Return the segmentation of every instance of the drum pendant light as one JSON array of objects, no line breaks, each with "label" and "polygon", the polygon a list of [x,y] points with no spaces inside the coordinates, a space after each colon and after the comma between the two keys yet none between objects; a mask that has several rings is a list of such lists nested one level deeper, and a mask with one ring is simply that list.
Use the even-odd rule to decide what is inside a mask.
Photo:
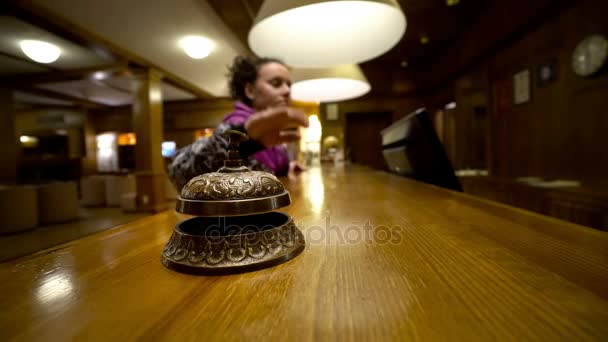
[{"label": "drum pendant light", "polygon": [[388,51],[401,39],[406,29],[406,19],[404,14],[396,0],[361,0],[357,1],[345,0],[324,1],[312,0],[265,0],[260,9],[247,39],[253,52],[259,56],[276,57],[295,67],[322,68],[345,64],[355,64],[372,59]]},{"label": "drum pendant light", "polygon": [[291,89],[291,97],[296,100],[310,102],[336,102],[355,98],[363,95],[369,92],[371,88],[367,80],[358,65],[343,65],[331,68],[315,69],[296,69],[292,70],[292,77],[293,83]]}]

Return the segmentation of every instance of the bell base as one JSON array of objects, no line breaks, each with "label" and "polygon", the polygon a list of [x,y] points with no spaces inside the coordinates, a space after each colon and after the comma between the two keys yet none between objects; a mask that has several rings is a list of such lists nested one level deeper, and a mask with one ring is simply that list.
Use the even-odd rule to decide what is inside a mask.
[{"label": "bell base", "polygon": [[304,250],[305,246],[303,245],[289,253],[281,257],[266,261],[248,265],[225,267],[210,267],[191,265],[179,263],[162,256],[161,261],[166,267],[176,272],[194,275],[214,276],[236,274],[256,271],[278,265],[288,261],[294,258]]},{"label": "bell base", "polygon": [[228,217],[214,218],[196,217],[178,223],[161,256],[161,262],[168,268],[178,272],[197,275],[221,275],[242,273],[254,271],[274,266],[293,259],[305,249],[305,243],[303,235],[296,226],[290,216],[276,212],[269,213],[232,218]]}]

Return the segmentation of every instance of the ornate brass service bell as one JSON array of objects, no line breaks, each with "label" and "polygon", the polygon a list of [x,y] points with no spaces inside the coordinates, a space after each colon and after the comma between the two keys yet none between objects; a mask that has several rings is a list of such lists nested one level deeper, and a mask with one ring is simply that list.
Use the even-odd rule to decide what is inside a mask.
[{"label": "ornate brass service bell", "polygon": [[291,203],[289,195],[280,181],[273,175],[266,172],[249,170],[240,158],[238,150],[240,142],[248,139],[247,135],[237,131],[228,130],[229,146],[228,158],[217,172],[202,174],[190,180],[183,188],[176,204],[176,210],[181,213],[199,216],[178,223],[161,256],[161,261],[166,267],[181,272],[194,274],[215,275],[247,272],[269,267],[288,261],[303,251],[305,244],[304,237],[289,215],[272,211],[287,206]]}]

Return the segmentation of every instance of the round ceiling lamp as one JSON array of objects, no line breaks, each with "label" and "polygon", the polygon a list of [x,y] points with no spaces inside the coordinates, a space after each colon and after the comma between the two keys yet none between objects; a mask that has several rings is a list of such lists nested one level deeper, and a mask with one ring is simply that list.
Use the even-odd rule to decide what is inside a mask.
[{"label": "round ceiling lamp", "polygon": [[344,0],[330,1],[308,0],[266,0],[261,7],[247,38],[253,52],[259,56],[279,57],[288,64],[295,67],[322,68],[345,64],[355,64],[372,59],[386,52],[398,43],[406,29],[406,18],[396,0],[362,0],[356,1]]},{"label": "round ceiling lamp", "polygon": [[215,47],[215,43],[211,40],[207,38],[200,36],[187,36],[180,39],[179,44],[188,56],[193,59],[202,59],[207,57],[213,51]]},{"label": "round ceiling lamp", "polygon": [[36,40],[22,40],[19,44],[21,49],[26,56],[31,59],[37,62],[45,64],[51,63],[56,61],[60,57],[61,53],[61,49],[57,46],[53,44],[47,42]]},{"label": "round ceiling lamp", "polygon": [[363,95],[369,92],[371,87],[358,65],[343,65],[334,68],[298,69],[292,70],[292,75],[293,83],[291,87],[291,96],[294,100],[310,102],[336,102],[355,98]]}]

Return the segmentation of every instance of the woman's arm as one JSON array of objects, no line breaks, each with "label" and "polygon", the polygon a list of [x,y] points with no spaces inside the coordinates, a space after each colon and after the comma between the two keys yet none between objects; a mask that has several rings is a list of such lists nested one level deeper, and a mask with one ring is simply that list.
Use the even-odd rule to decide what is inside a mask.
[{"label": "woman's arm", "polygon": [[222,134],[228,129],[234,129],[248,134],[251,139],[240,144],[240,150],[241,158],[248,160],[247,165],[253,169],[269,171],[250,156],[266,147],[274,146],[284,142],[295,141],[300,138],[298,131],[291,129],[300,126],[308,127],[308,118],[301,110],[283,107],[279,108],[270,108],[252,115],[247,121],[242,124],[221,123],[210,138],[202,138],[190,145],[178,150],[168,169],[169,176],[178,191],[192,178],[203,173],[216,171],[223,165],[223,161],[227,158],[228,141]]},{"label": "woman's arm", "polygon": [[[222,134],[228,129],[232,129],[244,132],[243,125],[238,125],[222,123],[216,129],[211,137],[199,139],[193,143],[178,150],[170,163],[168,167],[168,174],[171,180],[178,191],[192,178],[201,174],[216,171],[223,166],[223,162],[227,158],[228,140]],[[247,160],[246,164],[253,169],[262,169],[258,162],[253,158],[248,158],[265,147],[252,140],[249,141],[241,143],[240,148],[241,158]]]}]

